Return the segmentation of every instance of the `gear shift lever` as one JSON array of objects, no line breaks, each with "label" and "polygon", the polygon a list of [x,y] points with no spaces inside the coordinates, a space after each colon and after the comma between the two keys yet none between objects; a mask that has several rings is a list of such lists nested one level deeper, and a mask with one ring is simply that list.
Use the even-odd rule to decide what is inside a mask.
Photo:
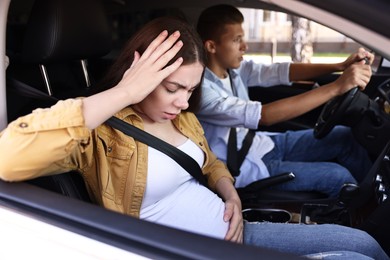
[{"label": "gear shift lever", "polygon": [[338,199],[336,204],[341,207],[347,207],[352,200],[358,195],[359,191],[360,190],[358,185],[351,183],[347,183],[343,185],[340,191]]},{"label": "gear shift lever", "polygon": [[337,223],[339,224],[350,225],[350,219],[348,211],[348,208],[353,199],[356,198],[360,191],[359,185],[348,183],[343,185],[339,193],[337,200],[330,204],[307,204],[303,205],[301,212],[301,217],[300,222],[302,223],[309,224],[313,222],[316,223]]}]

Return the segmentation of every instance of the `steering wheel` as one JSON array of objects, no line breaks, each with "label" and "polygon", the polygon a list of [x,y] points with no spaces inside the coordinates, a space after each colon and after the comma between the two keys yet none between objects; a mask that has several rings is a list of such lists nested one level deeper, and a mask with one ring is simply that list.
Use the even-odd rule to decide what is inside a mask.
[{"label": "steering wheel", "polygon": [[356,87],[351,89],[347,92],[342,95],[332,99],[326,103],[322,110],[318,119],[314,127],[314,137],[319,139],[324,137],[333,129],[336,124],[340,122],[340,120],[352,102],[358,92],[358,88]]}]

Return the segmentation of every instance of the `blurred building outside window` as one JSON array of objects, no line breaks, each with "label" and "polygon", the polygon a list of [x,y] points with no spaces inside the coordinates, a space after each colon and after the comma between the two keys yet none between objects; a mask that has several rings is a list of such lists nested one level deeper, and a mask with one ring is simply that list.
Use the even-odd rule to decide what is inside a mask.
[{"label": "blurred building outside window", "polygon": [[284,13],[272,11],[246,8],[239,8],[245,17],[244,26],[246,40],[249,46],[245,59],[250,59],[265,63],[292,61],[294,56],[294,61],[330,63],[342,61],[351,53],[355,52],[361,46],[346,36],[320,24],[305,19],[300,17],[295,17]]}]

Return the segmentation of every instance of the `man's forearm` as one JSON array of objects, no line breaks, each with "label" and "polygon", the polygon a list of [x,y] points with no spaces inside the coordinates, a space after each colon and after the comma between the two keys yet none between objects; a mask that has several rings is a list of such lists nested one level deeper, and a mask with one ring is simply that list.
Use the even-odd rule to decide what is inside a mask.
[{"label": "man's forearm", "polygon": [[325,75],[330,73],[342,71],[342,67],[341,63],[327,64],[304,63],[291,63],[290,68],[289,75],[290,81],[296,81],[309,80],[319,76]]}]

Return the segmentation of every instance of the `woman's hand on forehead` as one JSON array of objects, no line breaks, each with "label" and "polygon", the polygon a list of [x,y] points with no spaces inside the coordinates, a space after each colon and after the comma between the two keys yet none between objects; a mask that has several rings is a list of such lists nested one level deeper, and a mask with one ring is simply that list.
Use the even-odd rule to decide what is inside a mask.
[{"label": "woman's hand on forehead", "polygon": [[177,41],[181,34],[177,31],[168,36],[167,30],[165,30],[153,40],[145,51],[141,56],[138,52],[134,52],[134,59],[132,64],[128,70],[124,74],[122,80],[118,83],[117,87],[121,87],[126,88],[129,94],[132,98],[132,103],[137,103],[141,101],[149,94],[168,76],[179,68],[183,61],[183,59],[179,58],[169,66],[165,67],[172,58],[176,55],[183,45],[182,41]]}]

